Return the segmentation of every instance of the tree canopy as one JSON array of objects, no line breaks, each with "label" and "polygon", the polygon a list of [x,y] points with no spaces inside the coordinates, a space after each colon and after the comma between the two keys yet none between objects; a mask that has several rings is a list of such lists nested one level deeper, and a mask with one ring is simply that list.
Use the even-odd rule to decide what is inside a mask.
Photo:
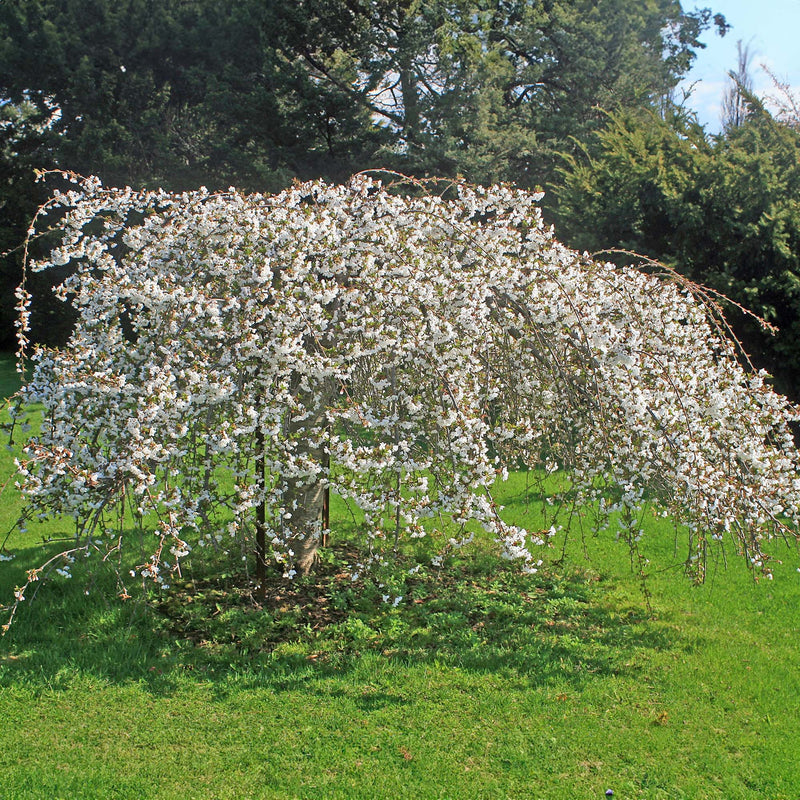
[{"label": "tree canopy", "polygon": [[[337,3],[330,0],[307,0],[292,11],[293,47],[313,79],[324,86],[340,88],[387,130],[398,161],[406,170],[442,175],[460,174],[480,183],[509,179],[529,188],[544,184],[551,172],[554,155],[572,137],[582,138],[601,118],[600,110],[654,105],[667,97],[689,67],[700,34],[712,20],[709,9],[686,13],[672,0],[644,3],[623,0],[551,0],[547,2],[480,0],[407,0],[403,2]],[[723,33],[727,26],[719,14],[714,20]]]},{"label": "tree canopy", "polygon": [[[671,271],[639,269],[594,261],[560,245],[541,221],[536,195],[508,188],[406,181],[390,190],[366,175],[345,185],[299,184],[277,195],[116,190],[72,176],[72,188],[53,197],[38,218],[61,231],[61,244],[34,271],[74,266],[58,293],[78,310],[78,324],[66,349],[35,349],[33,374],[19,397],[18,416],[29,403],[43,404],[41,431],[28,441],[20,465],[30,518],[59,514],[76,518],[76,536],[66,558],[130,547],[122,520],[128,503],[152,539],[152,555],[134,570],[136,578],[166,584],[181,562],[204,546],[216,546],[292,573],[311,569],[321,534],[321,493],[326,487],[346,500],[360,526],[362,545],[352,572],[390,566],[398,551],[433,565],[477,536],[490,537],[506,555],[532,568],[559,523],[559,509],[581,507],[598,528],[612,526],[635,550],[648,509],[669,513],[684,527],[687,569],[701,580],[709,550],[732,545],[752,568],[770,574],[764,542],[779,534],[795,540],[800,513],[799,459],[788,427],[798,412],[742,365],[717,307],[700,289]],[[518,468],[530,469],[554,527],[528,532],[505,523],[491,495],[494,482]],[[23,335],[31,301],[23,286],[18,293]]]},{"label": "tree canopy", "polygon": [[235,184],[276,188],[303,171],[300,164],[292,164],[293,145],[302,140],[301,150],[311,155],[319,138],[289,101],[292,77],[284,73],[268,19],[269,6],[252,0],[230,6],[207,2],[126,0],[119,3],[90,0],[30,3],[13,1],[0,5],[0,97],[59,111],[49,142],[53,163],[74,169],[101,174],[112,183],[139,185],[191,186]]},{"label": "tree canopy", "polygon": [[272,189],[297,176],[349,174],[381,149],[382,167],[391,155],[408,171],[452,175],[459,172],[476,182],[525,176],[529,185],[541,183],[554,142],[581,134],[598,116],[598,108],[638,107],[668,95],[689,66],[700,32],[711,23],[710,10],[686,12],[673,0],[642,3],[631,0],[511,0],[405,0],[401,1],[323,0],[267,4],[250,0],[227,6],[205,0],[120,0],[40,0],[34,3],[11,0],[0,5],[0,98],[60,111],[50,142],[54,159],[61,167],[103,176],[109,183],[185,188],[196,185]]}]

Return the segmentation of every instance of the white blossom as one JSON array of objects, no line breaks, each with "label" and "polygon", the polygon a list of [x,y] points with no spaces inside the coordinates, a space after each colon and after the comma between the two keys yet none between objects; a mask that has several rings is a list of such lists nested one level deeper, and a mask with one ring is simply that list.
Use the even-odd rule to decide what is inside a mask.
[{"label": "white blossom", "polygon": [[[57,210],[62,239],[50,259],[30,268],[69,264],[74,271],[55,292],[75,306],[79,319],[67,348],[36,348],[21,403],[42,405],[44,422],[20,458],[21,488],[29,503],[29,516],[72,515],[87,543],[97,528],[110,533],[126,502],[152,520],[153,554],[135,573],[162,586],[196,545],[240,551],[253,544],[255,508],[265,503],[270,554],[287,576],[295,572],[291,530],[298,513],[287,487],[327,486],[364,517],[369,558],[387,559],[398,543],[421,538],[434,567],[452,550],[468,545],[477,527],[496,539],[504,556],[538,567],[532,551],[551,542],[557,527],[533,533],[505,523],[491,495],[495,482],[523,464],[546,491],[545,513],[569,502],[596,510],[598,526],[618,511],[624,537],[645,535],[637,520],[647,503],[687,525],[688,564],[702,578],[707,548],[728,540],[755,568],[770,569],[763,543],[778,534],[796,537],[800,506],[798,459],[789,427],[798,411],[740,363],[717,309],[700,301],[693,285],[677,276],[596,262],[559,244],[542,221],[534,195],[506,187],[478,188],[457,184],[454,200],[431,193],[386,191],[376,179],[361,175],[346,185],[298,184],[277,195],[113,190],[90,178],[50,200],[46,211]],[[21,353],[26,353],[31,297],[23,285],[17,292]],[[254,456],[262,446],[266,479],[256,477]],[[322,525],[314,523],[300,537],[320,538]]]}]

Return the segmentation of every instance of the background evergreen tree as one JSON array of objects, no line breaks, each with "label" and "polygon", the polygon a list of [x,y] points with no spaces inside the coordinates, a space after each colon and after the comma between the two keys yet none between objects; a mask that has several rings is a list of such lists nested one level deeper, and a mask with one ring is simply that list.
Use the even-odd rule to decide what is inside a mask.
[{"label": "background evergreen tree", "polygon": [[[0,100],[50,125],[33,129],[12,121],[5,134],[27,146],[2,152],[8,178],[0,188],[0,202],[13,209],[3,223],[8,243],[20,242],[37,201],[32,168],[58,167],[100,176],[107,185],[228,188],[274,191],[297,178],[341,179],[363,168],[390,167],[412,174],[461,175],[476,183],[510,181],[531,189],[553,180],[560,150],[572,150],[603,124],[604,111],[660,106],[689,67],[700,33],[713,22],[709,10],[685,12],[676,0],[352,0],[245,0],[232,4],[196,0],[7,0],[0,4]],[[62,342],[65,326],[54,320],[38,325],[38,336]],[[11,257],[0,268],[9,287],[19,280],[19,264]],[[13,336],[12,318],[0,307],[1,345]],[[723,32],[724,19],[712,18]]]},{"label": "background evergreen tree", "polygon": [[692,278],[717,289],[779,327],[779,334],[771,336],[750,318],[734,313],[731,320],[757,364],[773,373],[781,390],[797,398],[800,394],[800,224],[800,131],[774,119],[757,99],[740,86],[748,108],[743,120],[720,137],[708,137],[692,117],[677,111],[663,119],[651,112],[614,113],[581,158],[568,158],[556,205],[559,231],[572,245],[592,251],[616,246],[662,260]]}]

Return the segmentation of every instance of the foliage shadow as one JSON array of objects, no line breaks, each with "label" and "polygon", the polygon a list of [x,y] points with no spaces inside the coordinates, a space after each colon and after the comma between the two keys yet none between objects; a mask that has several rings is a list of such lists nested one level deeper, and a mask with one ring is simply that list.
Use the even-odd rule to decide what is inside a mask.
[{"label": "foliage shadow", "polygon": [[[210,685],[218,696],[249,687],[286,692],[301,688],[326,692],[325,681],[371,671],[421,668],[498,677],[532,687],[565,686],[578,689],[597,678],[638,673],[651,651],[691,649],[670,623],[647,617],[644,608],[616,599],[613,583],[586,571],[557,572],[551,569],[529,576],[508,563],[479,554],[453,560],[443,570],[406,576],[398,604],[382,601],[383,587],[364,582],[355,584],[342,569],[345,552],[332,551],[313,578],[289,581],[276,574],[263,601],[257,601],[243,573],[201,566],[160,596],[151,595],[147,601],[118,600],[113,574],[94,574],[91,585],[79,575],[69,581],[51,581],[24,609],[0,645],[0,687],[25,686],[43,691],[66,689],[75,678],[114,684],[140,683],[153,695],[171,695],[188,683]],[[395,689],[361,697],[365,709],[408,701]],[[3,565],[1,590],[8,594],[25,570],[14,562]]]}]

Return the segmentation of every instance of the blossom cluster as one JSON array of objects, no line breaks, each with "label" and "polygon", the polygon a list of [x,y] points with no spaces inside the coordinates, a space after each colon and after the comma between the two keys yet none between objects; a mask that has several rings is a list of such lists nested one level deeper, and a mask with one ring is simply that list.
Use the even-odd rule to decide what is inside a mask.
[{"label": "blossom cluster", "polygon": [[[105,536],[117,547],[120,531],[108,523],[113,510],[129,505],[142,520],[153,520],[154,550],[137,574],[162,583],[198,545],[252,553],[259,508],[270,556],[290,575],[324,533],[319,512],[325,488],[347,501],[364,530],[363,568],[384,561],[404,542],[426,538],[433,563],[483,530],[498,542],[504,554],[535,568],[535,547],[546,544],[553,532],[533,534],[503,521],[491,490],[508,469],[529,468],[558,505],[564,494],[611,520],[633,544],[642,534],[641,511],[651,503],[686,526],[689,566],[702,578],[708,547],[728,542],[753,565],[769,570],[763,543],[777,534],[795,537],[800,509],[798,457],[789,428],[798,411],[741,363],[717,309],[675,274],[602,263],[560,245],[541,219],[536,195],[504,187],[407,184],[400,190],[362,174],[345,185],[298,184],[277,195],[117,190],[75,177],[74,190],[53,197],[46,211],[63,236],[49,258],[29,265],[34,271],[69,264],[73,271],[56,292],[79,312],[71,342],[64,349],[37,348],[21,401],[43,405],[43,424],[18,463],[31,515],[73,515],[86,542]],[[29,297],[20,293],[21,335],[25,334]]]}]

